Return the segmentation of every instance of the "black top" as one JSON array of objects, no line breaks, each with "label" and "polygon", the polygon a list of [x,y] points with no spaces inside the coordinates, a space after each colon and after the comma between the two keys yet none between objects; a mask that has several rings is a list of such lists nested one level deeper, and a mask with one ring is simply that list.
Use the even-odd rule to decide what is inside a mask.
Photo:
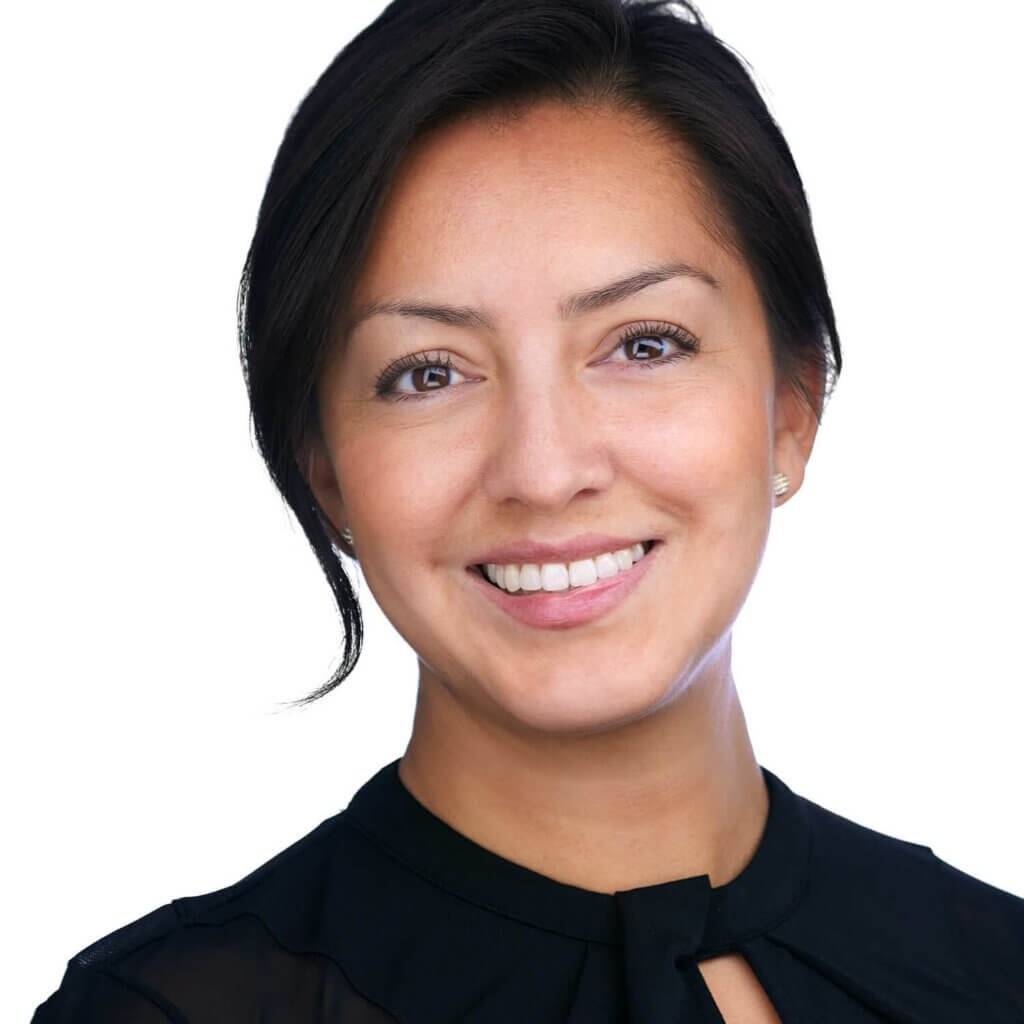
[{"label": "black top", "polygon": [[745,956],[785,1024],[847,1024],[888,1021],[910,1024],[1021,1024],[1024,1020],[1024,900],[974,879],[937,858],[928,847],[890,838],[837,815],[798,795],[763,767],[770,803],[767,824],[754,856],[736,879],[715,888],[706,874],[607,895],[563,884],[504,859],[460,834],[421,805],[401,783],[396,760],[364,784],[347,807],[244,879],[218,892],[173,901],[97,942],[71,959],[59,990],[37,1009],[32,1024],[307,1024],[563,1024],[678,1024],[722,1021],[696,963],[729,950]]}]

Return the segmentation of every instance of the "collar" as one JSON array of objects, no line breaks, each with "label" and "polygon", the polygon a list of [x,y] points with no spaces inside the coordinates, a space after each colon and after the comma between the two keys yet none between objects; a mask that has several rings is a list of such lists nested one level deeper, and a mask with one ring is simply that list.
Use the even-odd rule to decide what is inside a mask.
[{"label": "collar", "polygon": [[770,930],[793,912],[803,892],[810,861],[810,828],[803,801],[772,773],[761,766],[769,797],[769,810],[764,830],[753,856],[738,876],[724,885],[712,888],[707,873],[611,894],[600,893],[559,882],[498,855],[461,834],[422,805],[401,782],[397,760],[383,767],[356,792],[343,816],[412,872],[459,898],[509,918],[567,936],[639,950],[646,946],[669,947],[677,958],[699,959],[737,947],[745,941]]}]

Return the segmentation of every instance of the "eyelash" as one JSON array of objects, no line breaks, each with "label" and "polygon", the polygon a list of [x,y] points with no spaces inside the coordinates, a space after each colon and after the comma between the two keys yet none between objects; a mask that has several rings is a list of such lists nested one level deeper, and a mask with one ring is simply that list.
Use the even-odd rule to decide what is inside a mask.
[{"label": "eyelash", "polygon": [[[653,369],[690,357],[699,350],[699,342],[691,333],[675,325],[664,323],[644,322],[628,326],[617,342],[616,349],[638,339],[671,340],[679,346],[679,350],[669,355],[653,359],[628,361],[646,369]],[[420,353],[405,355],[389,365],[378,375],[375,385],[377,395],[391,401],[416,400],[430,396],[432,392],[447,390],[450,388],[437,388],[419,392],[395,392],[391,390],[394,384],[407,370],[422,367],[447,369],[454,367],[449,353],[434,352]]]}]

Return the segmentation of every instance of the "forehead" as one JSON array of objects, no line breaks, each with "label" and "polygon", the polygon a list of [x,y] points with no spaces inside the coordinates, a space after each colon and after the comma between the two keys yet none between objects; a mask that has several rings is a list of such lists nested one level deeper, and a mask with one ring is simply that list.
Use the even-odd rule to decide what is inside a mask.
[{"label": "forehead", "polygon": [[726,280],[741,267],[716,237],[702,183],[685,149],[634,114],[604,107],[579,109],[545,101],[514,114],[480,114],[453,121],[417,141],[405,159],[377,221],[355,295],[356,305],[410,292],[436,293],[501,309],[510,294],[527,294],[538,309],[572,288],[615,277],[623,268],[659,260],[681,259]]}]

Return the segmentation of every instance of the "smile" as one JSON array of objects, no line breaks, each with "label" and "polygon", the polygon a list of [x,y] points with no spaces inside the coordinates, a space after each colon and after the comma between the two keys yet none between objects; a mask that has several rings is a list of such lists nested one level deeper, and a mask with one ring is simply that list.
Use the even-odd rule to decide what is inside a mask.
[{"label": "smile", "polygon": [[[544,629],[567,629],[585,625],[609,613],[623,602],[657,561],[663,544],[657,541],[648,541],[625,550],[620,563],[618,551],[607,553],[615,562],[615,573],[610,573],[611,565],[604,554],[580,562],[517,566],[519,574],[517,590],[510,593],[495,580],[502,579],[507,588],[509,566],[474,566],[466,570],[469,580],[488,603],[523,625]],[[620,568],[627,556],[631,560],[628,568]],[[573,583],[574,578],[580,582],[592,576],[594,581]],[[641,549],[638,557],[634,557],[635,548]]]},{"label": "smile", "polygon": [[648,553],[655,542],[647,541],[621,549],[600,554],[594,557],[566,563],[487,564],[475,566],[493,585],[510,594],[524,594],[541,591],[551,593],[590,587],[599,580],[612,578],[629,570]]}]

